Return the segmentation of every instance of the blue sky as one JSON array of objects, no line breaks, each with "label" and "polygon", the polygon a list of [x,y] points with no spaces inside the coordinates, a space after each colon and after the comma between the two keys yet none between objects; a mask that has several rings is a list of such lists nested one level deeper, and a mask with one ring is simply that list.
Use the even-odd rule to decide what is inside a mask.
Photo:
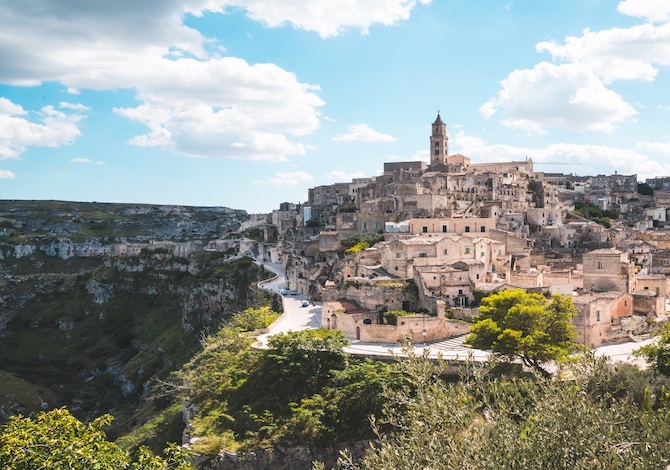
[{"label": "blue sky", "polygon": [[590,174],[636,173],[639,179],[670,174],[670,3],[665,0],[281,0],[132,0],[100,1],[66,0],[2,0],[0,10],[0,198],[225,206],[255,212],[269,212],[283,202],[305,202],[308,188],[381,173],[385,161],[428,159],[430,124],[439,112],[448,126],[450,153],[463,153],[476,162],[515,160],[532,157],[538,171]]}]

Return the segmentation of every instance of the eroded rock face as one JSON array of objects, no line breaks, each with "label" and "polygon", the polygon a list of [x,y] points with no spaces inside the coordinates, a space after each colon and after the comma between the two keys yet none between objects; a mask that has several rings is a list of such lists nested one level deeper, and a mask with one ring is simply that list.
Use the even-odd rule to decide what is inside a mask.
[{"label": "eroded rock face", "polygon": [[[235,239],[226,240],[225,250],[205,249],[211,240],[223,238],[248,218],[246,212],[223,208],[201,208],[165,206],[0,201],[0,363],[0,367],[39,389],[50,392],[49,407],[66,405],[83,420],[109,412],[132,414],[147,393],[149,381],[157,374],[174,370],[197,349],[202,332],[219,326],[227,316],[255,305],[250,287],[260,280],[261,270],[251,262],[235,264],[241,260],[234,254]],[[17,396],[4,403],[0,396],[0,423],[5,410],[17,410],[23,398]],[[26,415],[43,405],[34,399],[30,409],[19,409]]]}]

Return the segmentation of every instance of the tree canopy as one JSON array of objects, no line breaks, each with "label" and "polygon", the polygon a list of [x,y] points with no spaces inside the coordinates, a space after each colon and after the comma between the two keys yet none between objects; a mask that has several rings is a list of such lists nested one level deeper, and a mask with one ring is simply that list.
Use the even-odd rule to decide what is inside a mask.
[{"label": "tree canopy", "polygon": [[661,374],[666,376],[670,376],[670,324],[666,323],[661,333],[654,342],[646,345],[634,351],[634,354],[645,359],[652,369]]},{"label": "tree canopy", "polygon": [[475,323],[465,341],[477,349],[491,350],[497,356],[510,360],[521,359],[524,364],[545,373],[542,364],[566,358],[568,354],[576,349],[577,345],[572,341],[575,334],[571,319],[576,312],[570,297],[561,295],[554,295],[551,301],[539,293],[529,293],[521,289],[511,289],[492,294],[482,299],[479,316],[475,318]]}]

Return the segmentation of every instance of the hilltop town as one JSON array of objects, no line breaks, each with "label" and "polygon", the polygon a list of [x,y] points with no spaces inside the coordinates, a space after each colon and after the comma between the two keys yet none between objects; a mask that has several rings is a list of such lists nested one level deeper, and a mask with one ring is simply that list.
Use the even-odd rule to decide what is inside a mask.
[{"label": "hilltop town", "polygon": [[305,204],[283,203],[269,215],[253,215],[239,230],[262,232],[264,242],[245,245],[260,259],[285,265],[288,290],[298,291],[322,302],[321,326],[342,330],[350,339],[368,342],[434,341],[466,333],[481,297],[500,289],[521,288],[542,293],[571,295],[578,313],[573,319],[578,342],[591,346],[635,340],[654,332],[666,321],[670,264],[670,230],[666,226],[670,203],[670,177],[659,177],[640,182],[635,174],[580,176],[535,171],[532,160],[478,163],[461,154],[449,155],[447,128],[438,113],[429,139],[430,163],[415,161],[386,163],[380,176],[312,188]]}]

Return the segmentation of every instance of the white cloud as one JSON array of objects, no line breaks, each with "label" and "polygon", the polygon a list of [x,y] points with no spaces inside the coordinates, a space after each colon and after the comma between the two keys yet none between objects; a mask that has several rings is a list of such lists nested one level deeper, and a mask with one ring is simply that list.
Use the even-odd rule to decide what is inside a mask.
[{"label": "white cloud", "polygon": [[344,134],[339,135],[332,138],[333,141],[348,142],[356,141],[371,142],[395,142],[397,139],[390,135],[381,133],[374,130],[366,124],[355,124],[349,126],[349,132]]},{"label": "white cloud", "polygon": [[315,180],[312,176],[305,172],[300,171],[298,172],[281,172],[270,178],[262,180],[254,180],[253,183],[255,184],[276,186],[285,187],[293,187]]},{"label": "white cloud", "polygon": [[560,127],[578,131],[594,131],[611,132],[620,124],[632,118],[636,113],[635,109],[619,95],[606,87],[596,76],[572,64],[555,65],[545,62],[537,64],[533,69],[516,70],[510,73],[507,78],[501,81],[502,88],[496,96],[484,105],[490,114],[500,111],[503,117],[502,123],[508,127],[534,133],[542,133],[551,127]]},{"label": "white cloud", "polygon": [[4,170],[0,169],[0,179],[13,179],[15,178],[15,174],[13,172],[6,170]]},{"label": "white cloud", "polygon": [[665,156],[670,156],[670,142],[654,142],[644,141],[637,144],[636,147],[637,148],[644,151],[647,151]]},{"label": "white cloud", "polygon": [[365,178],[366,174],[360,171],[352,172],[346,172],[339,170],[335,170],[326,174],[325,177],[330,180],[341,182],[349,182],[355,178]]},{"label": "white cloud", "polygon": [[79,103],[71,103],[62,101],[59,105],[59,108],[80,111],[86,111],[90,110],[90,107],[84,105]]},{"label": "white cloud", "polygon": [[29,146],[56,147],[71,144],[81,133],[76,123],[84,117],[78,114],[67,114],[57,110],[50,106],[46,106],[36,113],[30,113],[18,105],[5,98],[0,98],[0,159],[17,158]]},{"label": "white cloud", "polygon": [[116,108],[116,112],[124,117],[144,123],[150,132],[133,138],[130,143],[140,146],[161,146],[190,156],[225,157],[258,160],[285,161],[289,155],[305,155],[305,146],[290,139],[312,133],[319,127],[318,109],[324,102],[312,91],[313,87],[297,82],[295,75],[273,64],[261,64],[251,65],[241,59],[226,57],[202,61],[183,59],[159,62],[152,73],[137,86],[138,97],[144,102],[135,108]]},{"label": "white cloud", "polygon": [[81,92],[78,88],[74,87],[68,87],[66,91],[67,91],[68,94],[77,95],[81,94]]},{"label": "white cloud", "polygon": [[94,161],[88,158],[78,157],[76,157],[72,159],[71,158],[70,163],[81,164],[89,164],[104,165],[107,164],[103,161]]},{"label": "white cloud", "polygon": [[538,52],[547,51],[557,60],[567,61],[579,67],[582,71],[592,73],[608,84],[618,80],[638,80],[653,81],[658,72],[654,65],[670,65],[670,24],[657,26],[650,24],[635,25],[629,28],[615,28],[594,32],[586,29],[580,37],[567,37],[564,44],[558,44],[553,41],[537,43],[536,48]]},{"label": "white cloud", "polygon": [[432,0],[335,0],[325,1],[303,0],[223,0],[216,3],[223,7],[239,7],[245,9],[249,17],[266,25],[275,28],[289,24],[295,28],[315,32],[324,38],[336,36],[350,29],[360,30],[363,34],[367,34],[370,27],[375,24],[390,25],[409,19],[412,10],[419,4],[429,5]]},{"label": "white cloud", "polygon": [[[632,119],[636,112],[632,105],[607,86],[618,80],[633,80],[654,81],[659,71],[658,67],[670,65],[670,23],[656,24],[646,23],[624,28],[614,28],[597,31],[584,30],[581,36],[569,36],[561,43],[554,41],[539,42],[536,46],[537,52],[549,52],[556,64],[541,62],[531,69],[514,70],[501,82],[502,88],[498,95],[484,103],[480,108],[480,112],[486,119],[500,112],[502,123],[508,127],[536,133],[546,132],[549,128],[558,127],[574,130],[585,130],[611,132],[621,124]],[[619,11],[629,15],[661,21],[670,20],[670,3],[664,0],[628,0],[619,3]]]},{"label": "white cloud", "polygon": [[480,114],[482,114],[485,119],[489,119],[491,117],[497,112],[496,105],[496,100],[492,98],[480,106],[479,110]]},{"label": "white cloud", "polygon": [[665,0],[624,0],[617,5],[617,10],[621,13],[631,16],[644,18],[652,22],[664,22],[670,20],[670,4]]},{"label": "white cloud", "polygon": [[458,147],[462,148],[473,147],[479,147],[484,145],[484,141],[476,136],[472,136],[467,134],[463,130],[459,130],[456,134],[451,140],[451,143]]}]

